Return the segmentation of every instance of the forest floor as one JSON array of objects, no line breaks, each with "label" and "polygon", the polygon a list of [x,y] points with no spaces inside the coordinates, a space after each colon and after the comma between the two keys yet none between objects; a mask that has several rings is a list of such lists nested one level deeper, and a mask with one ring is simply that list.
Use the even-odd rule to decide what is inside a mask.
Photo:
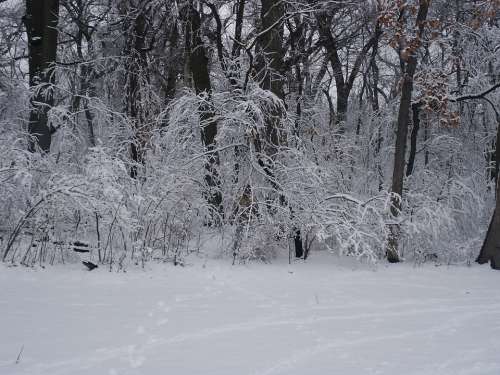
[{"label": "forest floor", "polygon": [[272,263],[231,266],[227,260],[190,259],[187,266],[149,265],[146,270],[134,268],[125,273],[111,273],[102,267],[90,272],[78,265],[49,267],[42,269],[11,268],[0,264],[0,375],[7,375],[115,375],[126,374],[149,375],[257,375],[286,374],[309,375],[355,375],[372,374],[425,375],[500,374],[500,272],[491,270],[488,266],[435,266],[431,264],[415,267],[410,264],[366,266],[326,254],[313,253],[310,260],[289,265],[284,259]]}]

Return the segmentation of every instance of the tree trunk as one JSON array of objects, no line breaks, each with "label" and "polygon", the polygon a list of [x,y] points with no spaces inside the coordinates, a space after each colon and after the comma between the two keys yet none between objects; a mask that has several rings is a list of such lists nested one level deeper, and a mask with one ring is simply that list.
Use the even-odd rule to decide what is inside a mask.
[{"label": "tree trunk", "polygon": [[211,152],[208,156],[208,160],[205,166],[206,170],[205,181],[209,189],[206,195],[207,201],[214,211],[213,219],[217,221],[215,212],[222,214],[222,196],[219,186],[219,181],[217,167],[219,164],[219,154],[215,151],[215,147],[217,132],[217,123],[214,112],[211,106],[210,101],[212,90],[209,69],[209,60],[207,56],[201,35],[201,21],[200,14],[193,5],[188,6],[189,20],[186,27],[186,48],[189,54],[188,63],[196,94],[199,95],[203,94],[207,96],[203,103],[200,106],[201,137],[203,144],[207,151]]},{"label": "tree trunk", "polygon": [[[283,46],[283,27],[279,22],[285,11],[283,4],[280,0],[261,0],[261,15],[262,29],[267,31],[260,37],[259,44],[262,50],[263,54],[261,61],[261,70],[264,75],[260,80],[262,88],[270,91],[284,102],[285,98],[284,85],[284,80],[281,74],[284,69],[284,56],[285,52]],[[286,143],[286,140],[281,133],[283,113],[275,105],[267,114],[265,152],[268,157],[272,160],[275,156],[281,143]],[[278,191],[280,195],[279,199],[281,205],[286,205],[287,202],[285,197],[273,181],[274,177],[273,166],[260,158],[259,162],[270,179],[274,189]],[[292,230],[293,234],[295,251],[295,256],[299,258],[304,256],[302,237],[300,229],[295,226]],[[290,209],[292,220],[294,216],[293,209]]]},{"label": "tree trunk", "polygon": [[409,177],[413,173],[416,155],[417,143],[420,126],[420,106],[417,102],[411,105],[412,109],[412,130],[410,138],[410,148],[408,162],[406,172],[406,176]]},{"label": "tree trunk", "polygon": [[[396,142],[393,171],[391,194],[391,213],[395,221],[402,210],[402,200],[406,154],[406,146],[413,88],[413,79],[417,65],[417,54],[418,48],[409,54],[406,58],[400,57],[404,67],[403,76],[403,82],[398,116]],[[396,223],[389,224],[389,233],[386,254],[387,258],[390,263],[395,263],[400,261],[398,249],[398,245],[400,233],[400,226]],[[424,23],[427,17],[430,0],[420,0],[416,23],[418,30],[417,38],[421,40],[425,26]]]},{"label": "tree trunk", "polygon": [[[490,261],[491,267],[495,269],[500,269],[500,204],[498,204],[498,197],[497,199],[497,203],[489,225],[488,230],[479,255],[476,261],[480,264],[486,263]],[[497,195],[499,190],[497,186]]]},{"label": "tree trunk", "polygon": [[129,7],[127,4],[124,11],[126,16],[130,18],[125,24],[127,28],[128,39],[126,49],[127,64],[126,75],[126,112],[131,121],[134,134],[130,147],[130,154],[132,161],[136,163],[131,167],[130,174],[131,178],[136,178],[138,174],[138,165],[144,164],[145,151],[148,135],[145,127],[145,110],[142,106],[142,89],[149,80],[148,73],[146,44],[147,14],[150,5],[138,3],[138,5],[131,1]]},{"label": "tree trunk", "polygon": [[363,46],[357,55],[351,70],[347,77],[344,78],[343,65],[340,59],[338,43],[330,28],[331,21],[326,14],[318,14],[316,17],[321,44],[324,48],[331,66],[337,91],[337,108],[336,125],[339,125],[338,132],[342,133],[344,131],[343,126],[347,118],[349,98],[351,92],[356,78],[360,70],[362,64],[369,50],[376,47],[382,32],[378,21],[376,21],[375,30],[372,36]]},{"label": "tree trunk", "polygon": [[337,114],[335,119],[335,123],[341,126],[337,130],[342,133],[345,130],[343,125],[347,119],[348,103],[349,96],[350,94],[350,90],[342,89],[337,88],[337,108],[336,112]]},{"label": "tree trunk", "polygon": [[52,130],[48,122],[48,111],[54,105],[53,86],[56,80],[54,71],[56,59],[58,32],[57,27],[59,16],[59,0],[26,0],[26,14],[23,19],[27,29],[29,58],[29,85],[35,92],[31,100],[32,107],[30,113],[28,130],[31,137],[29,144],[29,150],[33,153],[38,147],[44,152],[50,152]]},{"label": "tree trunk", "polygon": [[[264,75],[260,80],[262,89],[270,91],[283,101],[285,96],[284,89],[284,80],[281,74],[283,67],[284,52],[282,47],[283,37],[283,25],[276,25],[260,37],[259,44],[263,52],[260,69]],[[267,155],[273,157],[276,153],[281,140],[280,138],[281,121],[283,114],[275,105],[267,115],[266,128],[266,139]],[[279,1],[275,0],[261,0],[261,16],[262,28],[265,30],[270,28],[281,18],[284,12],[283,4]]]},{"label": "tree trunk", "polygon": [[[490,224],[478,258],[476,260],[480,265],[490,261],[491,267],[500,271],[500,177],[497,172],[496,179],[496,204]],[[499,122],[497,132],[496,165],[495,167],[497,170],[500,165],[500,152],[499,148],[500,142],[500,124]]]},{"label": "tree trunk", "polygon": [[234,36],[234,41],[232,49],[231,55],[233,59],[237,59],[240,55],[241,47],[242,49],[241,43],[244,19],[246,0],[238,0],[236,7],[235,5],[236,12],[236,16]]},{"label": "tree trunk", "polygon": [[[399,110],[394,161],[391,194],[391,213],[394,219],[398,217],[401,211],[402,205],[402,199],[406,153],[406,147],[408,128],[409,116],[413,86],[413,74],[405,73]],[[395,224],[391,224],[387,251],[386,255],[389,262],[394,263],[399,262],[398,244],[399,238],[399,225]]]}]

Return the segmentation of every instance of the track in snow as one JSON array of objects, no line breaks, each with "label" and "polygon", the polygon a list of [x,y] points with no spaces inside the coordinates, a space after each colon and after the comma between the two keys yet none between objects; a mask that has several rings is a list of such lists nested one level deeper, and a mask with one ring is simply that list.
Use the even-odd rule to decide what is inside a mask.
[{"label": "track in snow", "polygon": [[[318,255],[308,263],[240,266],[232,267],[222,262],[209,262],[205,268],[198,264],[182,269],[169,266],[155,267],[149,271],[133,270],[125,274],[112,274],[100,269],[90,273],[74,268],[50,268],[46,270],[10,269],[0,266],[0,310],[0,375],[165,374],[269,375],[280,374],[404,374],[458,374],[499,375],[500,368],[500,275],[486,267],[413,267],[406,265],[382,267],[376,270],[335,265],[335,259]],[[21,346],[25,346],[18,365],[15,361]]]}]

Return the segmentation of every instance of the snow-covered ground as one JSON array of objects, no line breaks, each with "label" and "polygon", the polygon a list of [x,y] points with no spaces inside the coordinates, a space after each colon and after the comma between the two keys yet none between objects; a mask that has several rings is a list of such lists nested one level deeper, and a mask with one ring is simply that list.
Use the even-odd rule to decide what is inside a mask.
[{"label": "snow-covered ground", "polygon": [[459,374],[500,375],[500,274],[486,266],[461,267],[396,265],[372,267],[355,265],[334,257],[315,253],[309,262],[290,265],[277,261],[270,265],[256,264],[232,267],[225,261],[196,261],[184,268],[167,265],[149,266],[148,270],[129,269],[127,273],[111,273],[101,268],[89,273],[78,266],[50,267],[44,270],[15,269],[0,265],[0,375],[63,375],[106,375],[125,374],[156,375],[215,374],[242,375],[247,374],[348,375],[377,374],[426,375]]}]

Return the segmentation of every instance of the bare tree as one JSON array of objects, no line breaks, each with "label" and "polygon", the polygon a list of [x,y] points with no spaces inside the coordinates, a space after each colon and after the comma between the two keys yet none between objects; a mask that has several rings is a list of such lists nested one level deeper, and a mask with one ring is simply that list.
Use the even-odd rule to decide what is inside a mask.
[{"label": "bare tree", "polygon": [[[366,22],[361,16],[361,21],[356,19],[358,13],[360,13],[360,9],[349,4],[336,3],[332,6],[325,5],[326,10],[317,11],[316,16],[320,38],[320,43],[324,48],[333,73],[337,94],[336,112],[337,111],[336,123],[339,124],[345,121],[348,108],[349,97],[363,62],[371,48],[376,50],[382,31],[377,16],[377,11],[372,12],[375,16],[375,27],[373,33],[365,43],[361,46],[349,71],[349,62],[347,58],[342,59],[341,52],[342,49],[347,49],[349,54],[349,49],[356,38],[356,34],[359,32],[357,28],[362,29],[362,25],[355,28],[352,35],[343,35],[353,31],[347,24],[344,29],[332,31],[332,25],[343,15],[353,20],[354,23]],[[363,4],[354,4],[360,7],[365,7],[364,1]],[[335,35],[336,31],[339,36]]]}]

